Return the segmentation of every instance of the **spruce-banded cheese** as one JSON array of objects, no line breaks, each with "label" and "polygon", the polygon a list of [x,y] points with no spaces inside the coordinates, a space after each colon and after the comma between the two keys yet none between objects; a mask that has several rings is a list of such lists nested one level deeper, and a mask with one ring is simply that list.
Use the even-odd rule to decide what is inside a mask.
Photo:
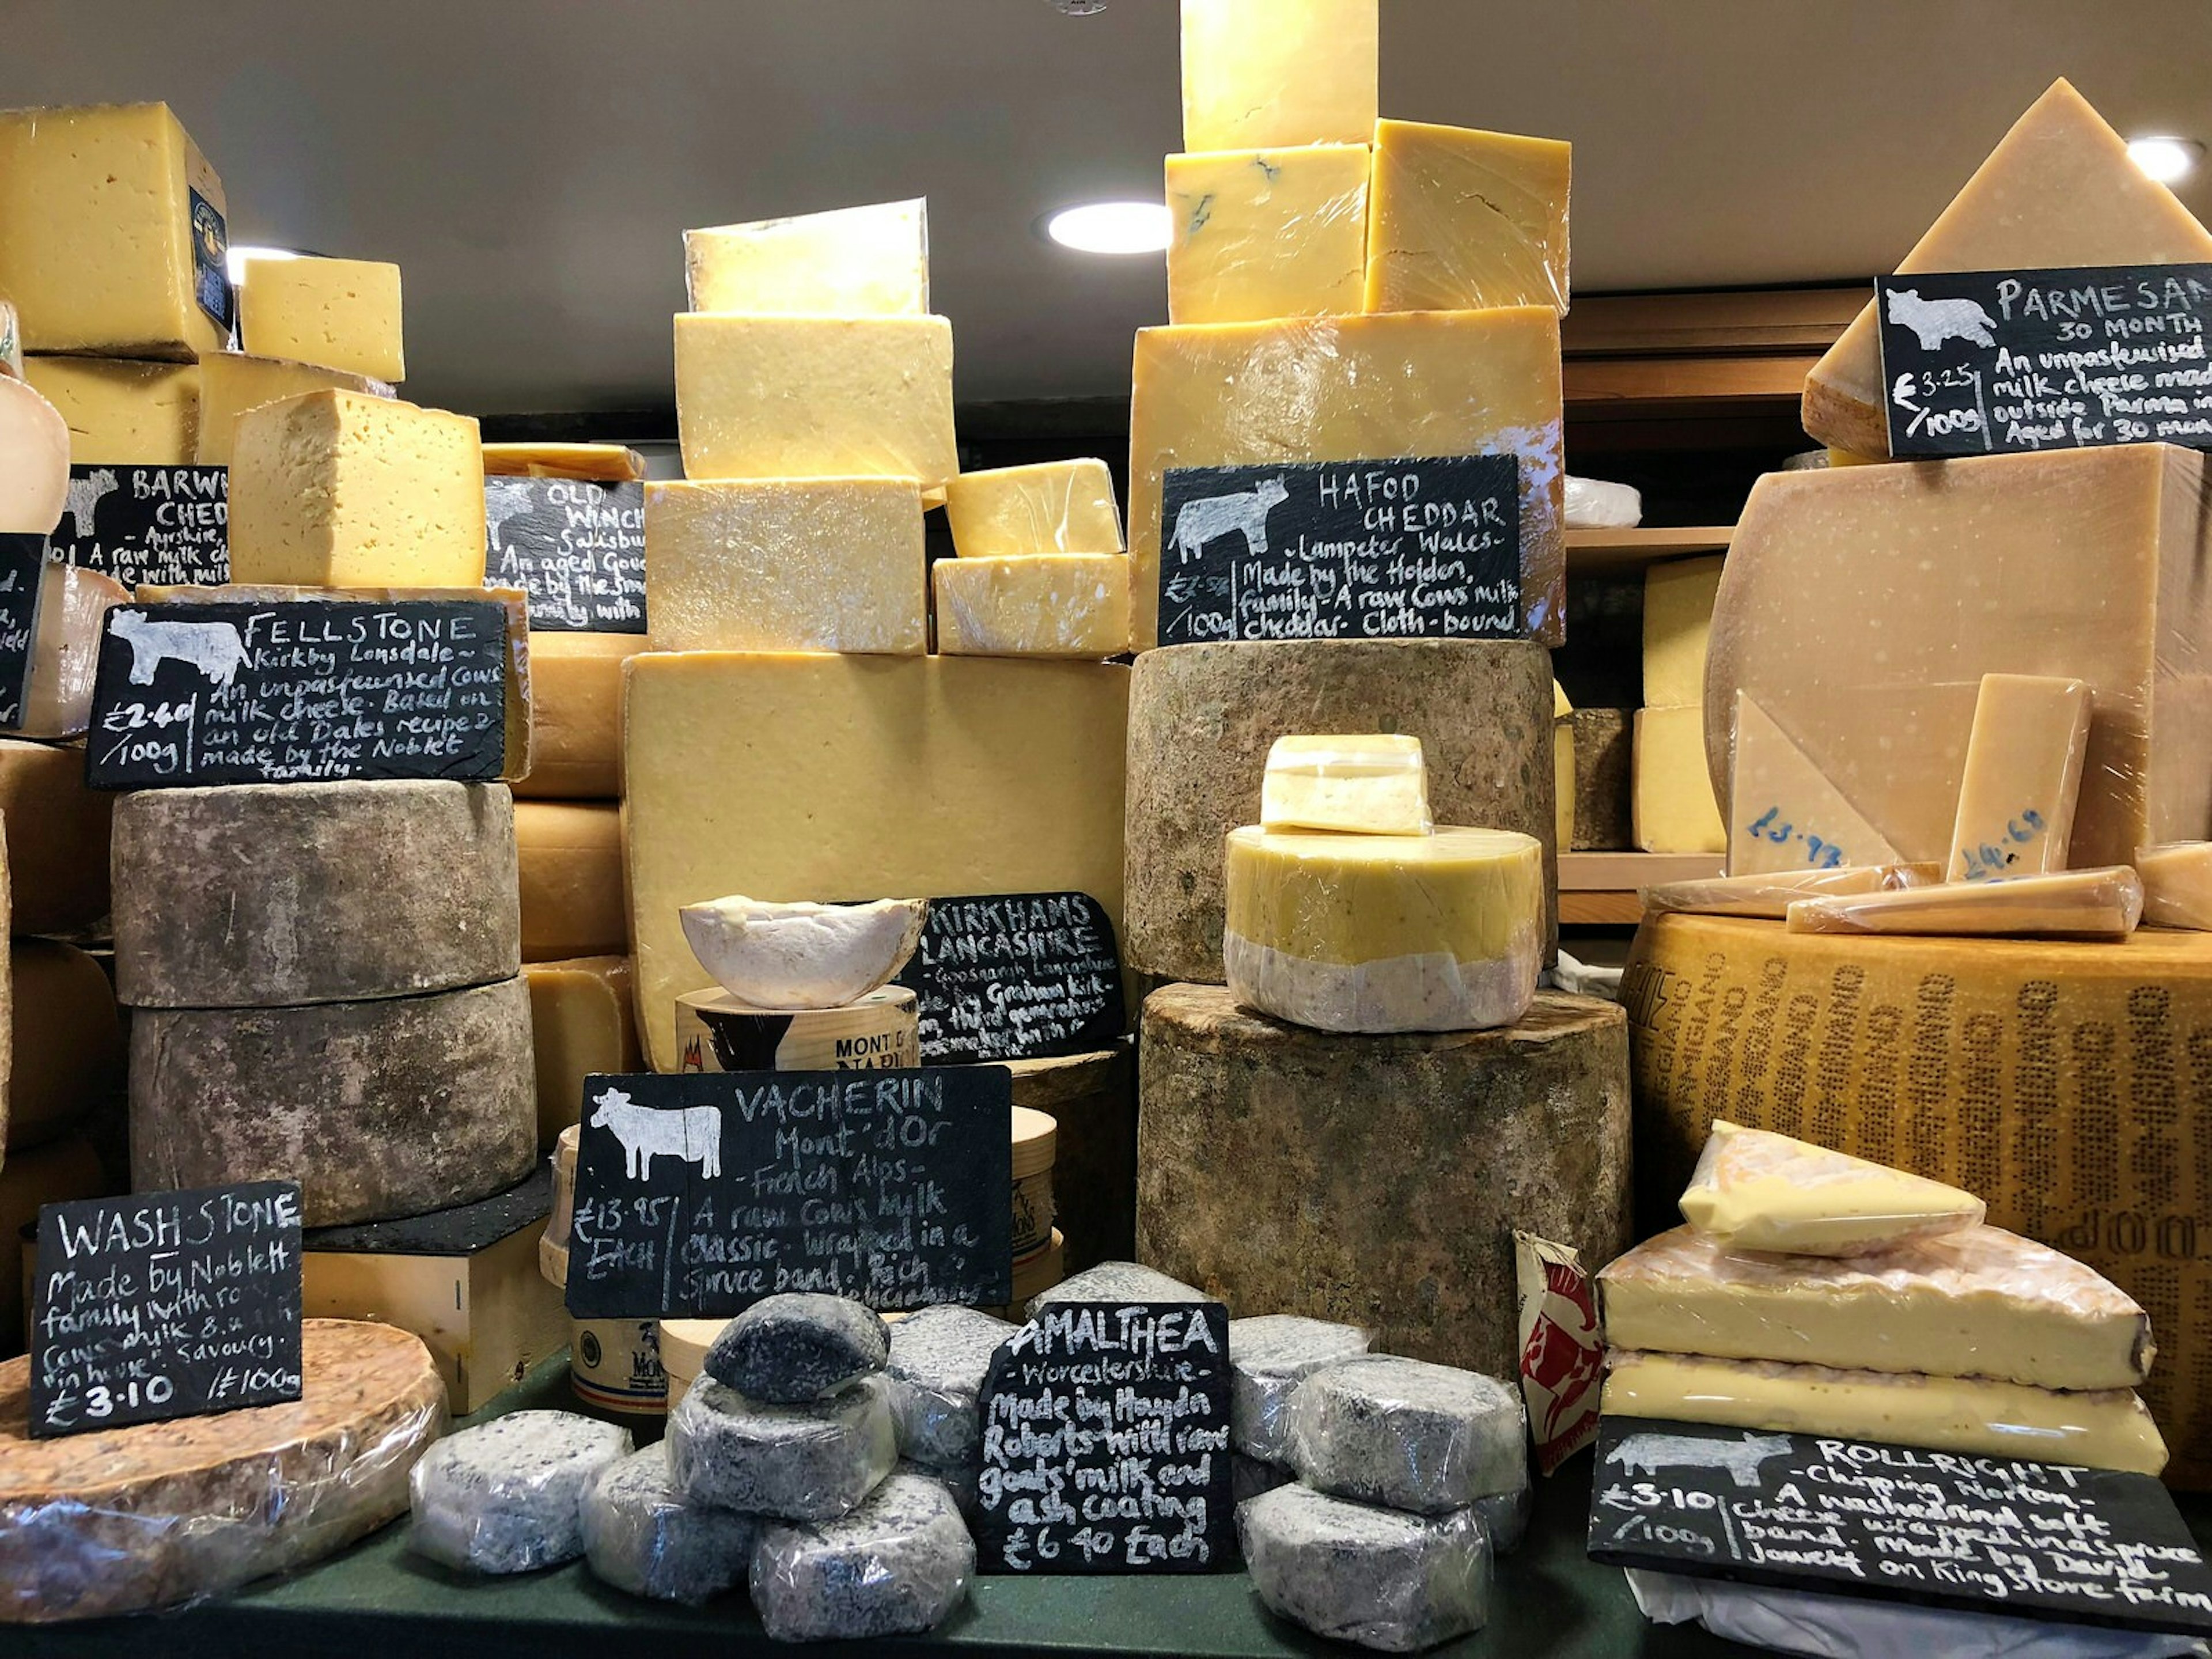
[{"label": "spruce-banded cheese", "polygon": [[1428,799],[1426,768],[1419,738],[1401,734],[1340,735],[1291,734],[1277,738],[1268,752],[1261,793],[1261,826],[1267,830],[1324,830],[1385,836],[1426,836],[1435,830]]},{"label": "spruce-banded cheese", "polygon": [[1107,554],[1125,550],[1110,473],[1104,460],[1079,459],[962,473],[946,483],[945,511],[958,557],[1024,556],[1052,554]]},{"label": "spruce-banded cheese", "polygon": [[2142,1401],[2126,1389],[2064,1393],[1978,1376],[1939,1376],[1616,1350],[1610,1351],[1601,1407],[1607,1414],[1737,1426],[1754,1431],[1836,1437],[1984,1456],[2159,1474],[2167,1465],[2167,1449]]},{"label": "spruce-banded cheese", "polygon": [[1540,842],[1516,832],[1449,826],[1425,836],[1353,836],[1273,831],[1250,825],[1231,831],[1226,844],[1224,963],[1229,988],[1240,1001],[1259,1011],[1324,1030],[1346,1032],[1473,1030],[1513,1024],[1527,1011],[1534,993],[1544,945],[1543,857]]},{"label": "spruce-banded cheese", "polygon": [[930,568],[939,651],[946,655],[1053,657],[1097,659],[1122,655],[1130,648],[1131,561],[1121,553],[961,558],[939,561]]},{"label": "spruce-banded cheese", "polygon": [[200,359],[197,434],[191,459],[198,465],[229,465],[237,418],[250,409],[318,390],[336,390],[387,398],[394,395],[391,385],[368,376],[315,364],[228,351],[207,353]]},{"label": "spruce-banded cheese", "polygon": [[258,356],[291,360],[396,384],[405,380],[400,270],[395,264],[317,257],[247,259],[237,295],[239,332],[244,351]]},{"label": "spruce-banded cheese", "polygon": [[[1846,868],[1873,870],[1895,865],[1899,858],[1894,848],[1806,757],[1803,752],[1747,692],[1738,691],[1733,741],[1730,804],[1727,830],[1728,869],[1731,878],[1842,872]],[[1822,888],[1832,894],[1856,890],[1847,884]]]},{"label": "spruce-banded cheese", "polygon": [[621,1075],[641,1069],[635,1020],[633,983],[629,957],[618,954],[529,963],[522,969],[530,994],[540,1151],[550,1153],[563,1130],[574,1127],[580,1117],[585,1079],[592,1075]]},{"label": "spruce-banded cheese", "polygon": [[551,961],[585,956],[622,953],[626,948],[621,816],[614,803],[562,803],[534,800],[515,803],[514,812],[520,893],[521,957],[524,962]]},{"label": "spruce-banded cheese", "polygon": [[109,848],[114,795],[86,788],[83,748],[0,738],[0,830],[4,833],[13,932],[23,934],[73,933],[88,927],[108,914],[110,890]]},{"label": "spruce-banded cheese", "polygon": [[1166,191],[1173,231],[1168,251],[1169,316],[1173,324],[1210,324],[1360,313],[1366,269],[1370,149],[1364,143],[1170,155],[1166,159]]},{"label": "spruce-banded cheese", "polygon": [[198,429],[202,375],[197,364],[70,356],[34,356],[26,360],[26,380],[63,414],[70,430],[71,465],[82,466],[184,465],[193,461]]},{"label": "spruce-banded cheese", "polygon": [[59,941],[16,937],[9,944],[9,1058],[5,1077],[6,1108],[0,1127],[8,1158],[70,1133],[108,1106],[123,1075],[122,1036],[114,991],[99,963],[83,951]]},{"label": "spruce-banded cheese", "polygon": [[1907,1243],[1977,1226],[1986,1214],[1983,1201],[1955,1188],[1784,1135],[1717,1121],[1680,1206],[1684,1218],[1702,1235],[1726,1249],[1844,1258],[1888,1250]]},{"label": "spruce-banded cheese", "polygon": [[1729,838],[1705,763],[1705,717],[1699,705],[1643,708],[1635,712],[1632,732],[1632,836],[1638,849],[1654,853],[1720,854],[1726,850]]},{"label": "spruce-banded cheese", "polygon": [[716,988],[686,994],[675,1000],[676,1062],[671,1069],[682,1072],[818,1071],[911,1067],[921,1064],[917,999],[908,987],[886,985],[860,995],[843,1006],[799,1011],[757,1007]]},{"label": "spruce-banded cheese", "polygon": [[2142,919],[2146,923],[2167,927],[2212,931],[2212,842],[2200,842],[2140,848],[2134,862],[2146,890]]},{"label": "spruce-banded cheese", "polygon": [[904,966],[919,944],[928,907],[924,900],[882,900],[863,904],[768,903],[738,896],[682,907],[683,933],[703,969],[732,996],[763,1010],[824,1010],[843,1007],[884,985]]},{"label": "spruce-banded cheese", "polygon": [[238,583],[362,587],[398,586],[468,588],[483,585],[486,550],[482,462],[477,420],[390,398],[327,390],[308,392],[249,410],[234,422],[229,477],[229,550],[232,579]]},{"label": "spruce-banded cheese", "polygon": [[2092,691],[2082,681],[2056,677],[1992,673],[1982,678],[1961,780],[1959,807],[1947,868],[1949,881],[1985,881],[2065,869],[2089,731]]},{"label": "spruce-banded cheese", "polygon": [[917,198],[686,231],[684,237],[688,303],[691,312],[862,316],[918,316],[929,313],[927,200]]},{"label": "spruce-banded cheese", "polygon": [[1853,896],[1818,896],[1799,899],[1789,906],[1786,923],[1790,933],[1844,933],[2101,939],[2124,939],[2138,925],[2143,901],[2142,883],[2131,867],[2121,866],[2106,869],[2070,871],[1980,882],[1951,882]]},{"label": "spruce-banded cheese", "polygon": [[54,405],[21,379],[0,374],[0,532],[46,536],[58,526],[66,503],[70,478],[70,435],[66,421]]},{"label": "spruce-banded cheese", "polygon": [[1374,187],[1367,223],[1364,308],[1369,312],[1459,310],[1505,306],[1549,305],[1564,314],[1570,305],[1569,206],[1571,146],[1564,141],[1383,118],[1374,128]]},{"label": "spruce-banded cheese", "polygon": [[1181,14],[1183,149],[1193,152],[1340,143],[1365,144],[1376,124],[1378,94],[1379,0],[1183,0]]},{"label": "spruce-banded cheese", "polygon": [[829,651],[921,655],[927,647],[928,580],[921,489],[911,477],[858,477],[653,483],[645,488],[645,573],[651,647],[656,650]]},{"label": "spruce-banded cheese", "polygon": [[30,738],[59,739],[81,737],[88,727],[99,649],[108,610],[130,599],[131,591],[111,576],[82,566],[48,562],[38,573],[40,590],[20,719],[4,731]]},{"label": "spruce-banded cheese", "polygon": [[527,775],[513,782],[518,799],[615,800],[621,794],[622,665],[648,647],[643,635],[536,631],[529,635],[533,744],[532,763]]}]

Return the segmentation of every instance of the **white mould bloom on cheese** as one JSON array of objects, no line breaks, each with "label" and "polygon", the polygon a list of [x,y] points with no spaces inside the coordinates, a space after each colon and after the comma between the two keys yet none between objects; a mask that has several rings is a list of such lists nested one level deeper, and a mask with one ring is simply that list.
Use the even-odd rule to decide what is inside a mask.
[{"label": "white mould bloom on cheese", "polygon": [[908,963],[918,944],[928,907],[924,900],[888,900],[848,905],[768,902],[732,896],[680,908],[684,934],[702,964],[727,992],[743,1002],[762,1009],[801,1011],[844,1007],[889,981]]}]

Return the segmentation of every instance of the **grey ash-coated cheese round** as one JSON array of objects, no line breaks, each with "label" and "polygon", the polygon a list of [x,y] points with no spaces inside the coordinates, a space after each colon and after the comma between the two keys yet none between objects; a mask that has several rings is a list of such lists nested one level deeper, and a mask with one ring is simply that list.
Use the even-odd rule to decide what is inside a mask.
[{"label": "grey ash-coated cheese round", "polygon": [[307,1226],[398,1218],[475,1201],[520,1182],[535,1164],[538,1146],[533,1053],[527,985],[517,977],[489,986],[423,997],[259,1010],[138,1010],[131,1022],[129,1085],[132,1176],[137,1190],[193,1188],[261,1180],[298,1181]]},{"label": "grey ash-coated cheese round", "polygon": [[505,785],[426,781],[352,781],[148,790],[123,795],[115,805],[112,861],[118,996],[127,1006],[175,1008],[279,1006],[411,995],[485,984],[516,975],[521,961],[517,853],[512,797]]},{"label": "grey ash-coated cheese round", "polygon": [[1409,1512],[1439,1514],[1468,1508],[1481,1498],[1515,1492],[1528,1486],[1525,1409],[1516,1387],[1487,1376],[1413,1359],[1371,1355],[1319,1370],[1300,1383],[1288,1409],[1290,1458],[1304,1482],[1322,1491]]},{"label": "grey ash-coated cheese round", "polygon": [[814,1525],[766,1527],[754,1553],[750,1580],[753,1602],[770,1638],[783,1641],[860,1640],[925,1632],[938,1626],[964,1599],[975,1567],[974,1543],[950,1493],[935,1481],[895,1474],[856,1510],[842,1518]]},{"label": "grey ash-coated cheese round", "polygon": [[769,1296],[730,1321],[708,1349],[703,1363],[704,1372],[757,1403],[796,1404],[815,1400],[884,1368],[889,1338],[881,1316],[858,1303],[831,1295],[793,1292]]},{"label": "grey ash-coated cheese round", "polygon": [[1030,1320],[1051,1305],[1069,1303],[1193,1303],[1211,1300],[1205,1291],[1154,1269],[1135,1262],[1107,1261],[1079,1273],[1030,1298],[1024,1310]]},{"label": "grey ash-coated cheese round", "polygon": [[581,1510],[581,1537],[586,1559],[593,1576],[633,1595],[700,1605],[744,1580],[759,1527],[754,1516],[686,1501],[675,1484],[665,1442],[650,1446],[601,1471],[585,1492]]},{"label": "grey ash-coated cheese round", "polygon": [[830,1396],[800,1404],[778,1405],[751,1401],[711,1376],[702,1376],[686,1393],[668,1422],[667,1440],[673,1478],[686,1501],[789,1520],[828,1520],[850,1512],[886,1478],[897,1459],[884,1382],[872,1376]]},{"label": "grey ash-coated cheese round", "polygon": [[582,1506],[585,1492],[601,1473],[624,1459],[632,1447],[628,1431],[571,1413],[521,1410],[455,1434],[438,1443],[416,1463],[410,1478],[412,1521],[408,1544],[415,1553],[453,1568],[494,1575],[532,1571],[574,1559],[583,1552]]},{"label": "grey ash-coated cheese round", "polygon": [[1300,1382],[1316,1370],[1369,1352],[1372,1334],[1354,1326],[1289,1315],[1264,1315],[1232,1321],[1229,1326],[1232,1438],[1237,1451],[1246,1458],[1279,1465],[1288,1459],[1288,1403]]},{"label": "grey ash-coated cheese round", "polygon": [[1433,1518],[1393,1513],[1290,1485],[1257,1497],[1240,1508],[1237,1519],[1243,1553],[1256,1595],[1268,1610],[1327,1638],[1392,1653],[1416,1651],[1481,1628],[1487,1618],[1493,1565],[1485,1528],[1470,1510]]},{"label": "grey ash-coated cheese round", "polygon": [[999,1347],[1016,1334],[1017,1327],[991,1315],[960,1305],[921,1309],[896,1323],[890,1334],[887,1376],[891,1409],[901,1455],[935,1468],[967,1470],[979,1459],[981,1442],[980,1401],[992,1360]]}]

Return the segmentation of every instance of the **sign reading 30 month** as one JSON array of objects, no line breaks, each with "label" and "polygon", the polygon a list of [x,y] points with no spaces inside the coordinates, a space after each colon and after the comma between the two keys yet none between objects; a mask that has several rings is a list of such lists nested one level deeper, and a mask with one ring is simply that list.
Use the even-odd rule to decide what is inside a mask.
[{"label": "sign reading 30 month", "polygon": [[496,600],[311,600],[265,604],[236,601],[118,606],[108,613],[100,649],[88,746],[88,783],[106,789],[351,779],[439,779],[484,782],[500,777],[505,759],[507,610]]}]

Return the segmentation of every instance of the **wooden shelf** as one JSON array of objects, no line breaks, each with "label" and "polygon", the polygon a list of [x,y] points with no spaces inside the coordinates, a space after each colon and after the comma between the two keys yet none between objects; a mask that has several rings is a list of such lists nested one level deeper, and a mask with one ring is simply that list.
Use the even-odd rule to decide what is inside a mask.
[{"label": "wooden shelf", "polygon": [[1721,854],[1680,854],[1629,852],[1568,852],[1559,854],[1559,920],[1562,924],[1634,926],[1643,919],[1638,890],[1650,886],[1720,875],[1724,860]]},{"label": "wooden shelf", "polygon": [[1726,552],[1734,533],[1733,526],[1681,528],[1568,529],[1565,533],[1568,574],[1617,574],[1672,558]]}]

